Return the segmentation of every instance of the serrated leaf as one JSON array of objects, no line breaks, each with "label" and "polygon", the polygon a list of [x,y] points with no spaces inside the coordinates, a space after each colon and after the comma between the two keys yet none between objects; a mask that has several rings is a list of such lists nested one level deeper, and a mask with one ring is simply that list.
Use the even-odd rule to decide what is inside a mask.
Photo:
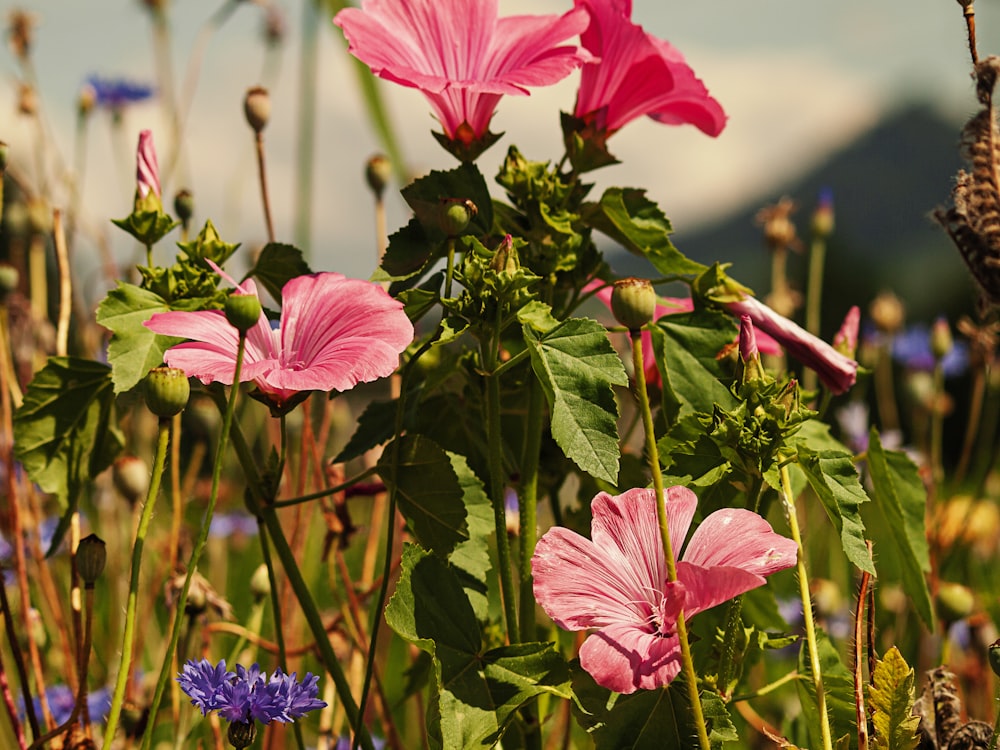
[{"label": "serrated leaf", "polygon": [[488,617],[487,574],[491,568],[488,540],[495,530],[492,506],[483,484],[469,466],[464,456],[449,452],[448,456],[463,491],[463,500],[466,510],[467,539],[457,545],[448,558],[455,570],[477,618],[484,622]]},{"label": "serrated leaf", "polygon": [[483,652],[478,622],[453,568],[439,558],[413,545],[404,547],[400,578],[386,611],[386,621],[400,636],[433,655],[437,689],[429,704],[427,722],[437,743],[446,748],[492,747],[499,741],[518,708],[543,693],[569,698],[569,677],[566,663],[549,643],[524,643]]},{"label": "serrated leaf", "polygon": [[[391,491],[394,484],[399,507],[415,538],[422,546],[440,555],[448,555],[462,542],[468,539],[464,492],[448,455],[432,439],[419,435],[403,435],[387,446],[376,467],[378,473]],[[399,464],[394,473],[392,465],[398,442]]]},{"label": "serrated leaf", "polygon": [[674,247],[669,237],[673,230],[670,222],[655,203],[646,198],[644,190],[614,187],[606,190],[598,204],[586,204],[584,214],[585,220],[592,226],[621,244],[631,252],[645,256],[662,275],[685,274],[696,275],[704,272],[708,267],[689,259]]},{"label": "serrated leaf", "polygon": [[412,278],[425,268],[435,255],[440,243],[431,240],[421,224],[416,218],[411,218],[409,222],[390,236],[387,248],[380,265],[373,275],[371,280],[376,282],[401,281]]},{"label": "serrated leaf", "polygon": [[291,245],[271,242],[264,246],[260,253],[254,266],[247,272],[244,279],[252,277],[258,280],[271,296],[275,300],[280,304],[282,300],[281,291],[285,284],[293,278],[303,275],[311,274],[312,272],[305,260],[301,250]]},{"label": "serrated leaf", "polygon": [[721,381],[725,376],[716,355],[734,340],[736,330],[730,316],[707,311],[663,316],[651,330],[654,352],[664,384],[665,397],[669,394],[673,396],[677,405],[673,410],[674,415],[692,412],[712,413],[714,405],[718,404],[728,410],[736,405],[733,395]]},{"label": "serrated leaf", "polygon": [[110,465],[125,443],[114,421],[114,396],[110,369],[101,363],[69,357],[53,357],[34,377],[27,388],[22,405],[13,416],[15,458],[22,463],[29,477],[46,492],[56,496],[63,510],[75,509],[81,488]]},{"label": "serrated leaf", "polygon": [[[853,738],[853,747],[857,745],[853,676],[841,660],[838,651],[824,631],[817,630],[817,647],[826,703],[833,737],[849,735]],[[822,747],[820,732],[821,724],[817,706],[817,697],[811,664],[808,653],[808,642],[803,639],[799,655],[799,679],[797,683],[802,711],[812,747]]]},{"label": "serrated leaf", "polygon": [[915,682],[914,671],[907,663],[894,645],[877,664],[869,690],[869,699],[874,730],[871,746],[879,750],[913,750],[918,746],[917,730],[920,719],[912,714]]},{"label": "serrated leaf", "polygon": [[394,431],[397,406],[398,402],[394,400],[388,401],[371,401],[357,420],[357,427],[347,444],[333,460],[333,463],[343,463],[359,456],[392,438]]},{"label": "serrated leaf", "polygon": [[529,302],[517,311],[517,318],[519,322],[525,325],[529,325],[537,331],[541,333],[547,333],[559,325],[559,321],[552,315],[551,306],[545,303],[535,300]]},{"label": "serrated leaf", "polygon": [[134,285],[119,281],[117,288],[110,291],[98,307],[96,317],[97,322],[112,332],[107,355],[111,370],[115,393],[125,392],[136,386],[151,369],[162,364],[164,352],[184,339],[155,334],[143,325],[153,314],[170,310],[168,303],[160,296]]},{"label": "serrated leaf", "polygon": [[903,587],[921,618],[931,631],[935,629],[934,612],[925,574],[931,570],[925,526],[926,490],[916,466],[904,452],[884,450],[877,431],[872,427],[867,452],[874,504],[884,516],[889,534],[887,538],[894,552],[893,561],[900,566]]},{"label": "serrated leaf", "polygon": [[810,486],[817,495],[839,535],[842,547],[849,560],[860,569],[875,575],[876,571],[868,552],[865,537],[865,528],[860,515],[861,505],[869,500],[860,482],[851,454],[845,452],[831,451],[816,452],[801,443],[797,448],[797,464],[804,474]]},{"label": "serrated leaf", "polygon": [[482,236],[490,233],[493,221],[493,204],[486,181],[474,163],[466,162],[448,172],[435,170],[411,183],[401,191],[403,196],[428,236],[436,242],[446,238],[440,226],[441,201],[451,199],[469,199],[476,205],[477,214],[471,221],[466,232]]},{"label": "serrated leaf", "polygon": [[604,327],[595,321],[587,319],[569,319],[543,336],[528,325],[522,326],[533,369],[544,389],[550,410],[552,435],[563,452],[582,470],[612,484],[617,482],[620,452],[617,428],[618,409],[612,385],[627,385],[628,379],[621,361],[608,340]]}]

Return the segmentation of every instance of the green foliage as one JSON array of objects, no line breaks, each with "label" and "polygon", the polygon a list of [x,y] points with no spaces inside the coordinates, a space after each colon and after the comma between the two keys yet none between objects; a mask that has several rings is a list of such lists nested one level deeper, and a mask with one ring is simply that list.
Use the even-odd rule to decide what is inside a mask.
[{"label": "green foliage", "polygon": [[495,529],[492,506],[482,483],[469,466],[464,456],[448,452],[449,459],[462,488],[466,515],[467,539],[457,544],[448,559],[460,580],[477,618],[481,621],[487,620],[487,574],[492,567],[489,552],[489,541]]},{"label": "green foliage", "polygon": [[628,380],[621,361],[608,340],[604,327],[595,321],[587,319],[570,319],[542,336],[529,325],[523,325],[524,338],[529,350],[533,369],[544,389],[550,409],[552,436],[563,451],[580,469],[614,485],[617,481],[620,453],[617,429],[618,409],[612,385],[627,385]]},{"label": "green foliage", "polygon": [[631,252],[645,256],[662,275],[696,275],[704,272],[707,267],[689,259],[674,247],[669,237],[673,230],[670,222],[655,203],[646,198],[644,190],[613,187],[606,190],[598,203],[586,204],[583,209],[584,218],[590,225],[618,242]]},{"label": "green foliage", "polygon": [[110,369],[101,363],[69,357],[52,357],[35,376],[28,387],[22,404],[13,417],[15,459],[21,462],[30,479],[44,491],[56,496],[65,515],[53,541],[53,548],[58,545],[70,514],[75,511],[83,486],[108,467],[123,447],[124,441],[115,421],[114,398]]},{"label": "green foliage", "polygon": [[874,730],[872,746],[875,750],[913,750],[918,746],[917,729],[920,719],[912,714],[914,699],[914,671],[906,662],[896,647],[892,647],[877,664],[869,690],[869,698]]},{"label": "green foliage", "polygon": [[120,281],[116,289],[110,291],[98,306],[96,319],[98,323],[112,331],[107,355],[111,370],[115,393],[129,391],[138,384],[152,368],[161,365],[165,351],[183,339],[156,334],[143,325],[154,313],[166,312],[171,309],[168,303],[159,295],[131,284]]},{"label": "green foliage", "polygon": [[152,247],[180,223],[165,213],[163,209],[161,199],[152,191],[148,192],[145,198],[141,198],[137,190],[135,197],[133,213],[122,219],[111,219],[112,223],[131,235],[139,242],[148,247]]},{"label": "green foliage", "polygon": [[800,443],[797,447],[798,465],[806,477],[810,486],[818,497],[840,537],[843,549],[849,560],[861,570],[875,574],[874,566],[868,552],[865,539],[865,529],[860,514],[861,505],[868,501],[868,497],[860,483],[851,455],[845,452],[833,451],[815,451]]},{"label": "green foliage", "polygon": [[346,445],[334,459],[332,463],[344,463],[360,456],[369,450],[389,440],[393,436],[395,417],[398,403],[395,399],[390,401],[371,401],[357,420],[357,425],[354,433]]},{"label": "green foliage", "polygon": [[[817,630],[817,645],[828,714],[833,738],[850,735],[850,747],[857,747],[857,735],[853,676],[841,660],[836,648],[825,632]],[[803,639],[800,650],[798,667],[799,677],[797,684],[802,712],[811,747],[821,747],[820,728],[821,724],[817,706],[817,698],[809,656],[807,642]]]},{"label": "green foliage", "polygon": [[440,242],[446,238],[440,226],[439,218],[443,200],[452,199],[472,200],[478,212],[466,229],[466,233],[481,236],[490,234],[493,224],[492,200],[485,180],[474,163],[464,163],[449,171],[434,171],[416,180],[402,190],[403,197],[414,213],[427,238],[432,242]]},{"label": "green foliage", "polygon": [[424,228],[416,218],[412,218],[406,225],[389,236],[388,245],[380,266],[371,277],[375,282],[402,281],[412,278],[421,272],[433,258],[439,257],[434,251],[439,247],[428,240]]},{"label": "green foliage", "polygon": [[904,452],[884,450],[876,430],[872,427],[867,454],[874,504],[885,518],[888,534],[885,538],[894,552],[893,559],[901,567],[903,587],[924,623],[932,632],[935,628],[934,611],[925,574],[931,570],[925,525],[926,491],[916,466]]},{"label": "green foliage", "polygon": [[191,262],[202,267],[206,270],[211,269],[205,261],[211,261],[221,267],[239,247],[241,243],[228,243],[223,241],[209,218],[195,240],[185,243],[176,243],[181,252],[178,256],[178,260]]},{"label": "green foliage", "polygon": [[256,278],[272,297],[280,304],[282,300],[281,290],[288,281],[295,277],[312,273],[302,254],[301,250],[291,245],[271,242],[264,246],[259,255],[255,264],[247,273],[244,279],[252,277]]},{"label": "green foliage", "polygon": [[[449,555],[458,544],[469,538],[464,497],[465,493],[449,457],[435,442],[421,435],[402,435],[387,447],[377,465],[377,471],[390,490],[395,489],[400,511],[406,519],[414,538],[422,545],[440,555]],[[400,457],[394,473],[392,464],[397,449]]]},{"label": "green foliage", "polygon": [[441,559],[411,544],[404,548],[400,579],[386,610],[386,620],[396,633],[433,656],[436,693],[428,709],[428,732],[432,747],[443,748],[492,747],[500,740],[518,708],[541,694],[569,698],[569,676],[565,662],[549,643],[525,643],[484,651],[476,615],[453,569]]}]

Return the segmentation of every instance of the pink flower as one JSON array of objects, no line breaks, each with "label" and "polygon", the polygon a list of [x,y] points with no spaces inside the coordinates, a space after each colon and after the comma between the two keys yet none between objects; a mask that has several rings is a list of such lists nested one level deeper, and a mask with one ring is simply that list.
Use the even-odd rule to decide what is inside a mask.
[{"label": "pink flower", "polygon": [[739,345],[739,356],[743,363],[749,362],[753,359],[759,359],[759,351],[755,333],[751,318],[747,315],[742,315],[740,320]]},{"label": "pink flower", "polygon": [[[347,391],[362,382],[369,382],[391,374],[398,364],[398,356],[413,338],[413,327],[402,308],[402,303],[390,297],[380,286],[331,272],[295,277],[282,288],[283,309],[279,326],[274,330],[262,313],[257,324],[248,331],[241,382],[253,381],[271,404],[279,408],[296,405],[301,391]],[[187,312],[156,313],[144,324],[156,333],[192,339],[166,351],[165,362],[208,384],[215,381],[232,384],[240,335],[220,310]],[[237,291],[256,295],[256,286],[250,279]]]},{"label": "pink flower", "polygon": [[429,100],[449,141],[458,141],[467,146],[486,137],[491,119],[502,94],[528,94],[527,87],[553,84],[592,57],[573,45],[560,46],[562,42],[587,28],[588,13],[580,7],[563,15],[497,17],[498,0],[362,0],[361,9],[346,8],[333,19],[349,40],[349,52],[370,66],[374,74],[405,86],[420,89]]},{"label": "pink flower", "polygon": [[[600,492],[592,502],[591,540],[559,526],[548,530],[538,542],[532,561],[535,598],[553,621],[565,630],[595,629],[580,648],[580,663],[599,685],[622,694],[665,686],[679,673],[681,655],[675,627],[680,610],[688,618],[765,583],[765,576],[796,564],[796,542],[776,534],[765,520],[749,510],[725,509],[712,513],[698,526],[677,566],[678,581],[669,583],[658,524],[655,492],[650,489],[632,489],[617,497]],[[664,492],[672,549],[680,551],[698,504],[694,493],[683,487],[671,487]]]},{"label": "pink flower", "polygon": [[770,335],[792,355],[817,373],[818,377],[831,392],[837,395],[844,393],[855,383],[858,362],[837,351],[833,347],[776,312],[752,296],[743,295],[741,299],[721,303],[729,312],[737,316],[748,315],[755,328]]},{"label": "pink flower", "polygon": [[575,0],[576,8],[587,8],[593,21],[581,37],[582,45],[600,60],[584,65],[574,115],[592,126],[597,132],[609,135],[643,114],[665,124],[693,124],[708,135],[717,136],[725,125],[726,117],[721,107],[686,63],[682,54],[668,42],[653,37],[631,21],[632,0]]},{"label": "pink flower", "polygon": [[158,163],[151,130],[144,130],[140,132],[137,150],[137,186],[140,198],[145,198],[151,192],[158,198],[162,196],[158,172]]},{"label": "pink flower", "polygon": [[853,356],[857,350],[860,324],[860,312],[859,307],[855,305],[850,308],[845,316],[840,328],[833,338],[833,347],[839,352],[847,356]]}]

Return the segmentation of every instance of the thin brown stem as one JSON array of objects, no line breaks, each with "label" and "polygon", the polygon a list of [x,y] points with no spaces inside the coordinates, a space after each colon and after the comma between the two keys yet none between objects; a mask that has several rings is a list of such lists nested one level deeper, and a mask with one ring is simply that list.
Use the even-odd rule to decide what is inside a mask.
[{"label": "thin brown stem", "polygon": [[968,2],[963,11],[966,22],[967,28],[969,49],[973,65],[978,65],[979,59],[977,47],[975,21],[975,12],[973,2]]},{"label": "thin brown stem", "polygon": [[274,242],[275,238],[267,186],[264,149],[262,132],[258,131],[255,138],[256,144],[256,150],[263,208],[269,242]]},{"label": "thin brown stem", "polygon": [[68,352],[68,343],[69,327],[72,310],[72,287],[68,248],[60,209],[54,209],[53,214],[53,233],[59,280],[59,298],[58,319],[56,335],[56,356],[66,356]]},{"label": "thin brown stem", "polygon": [[[854,623],[854,639],[852,653],[856,720],[858,731],[858,750],[868,750],[868,719],[865,707],[863,667],[863,656],[865,624],[865,606],[868,599],[867,592],[871,577],[870,573],[863,570],[858,592]],[[868,543],[869,557],[871,554],[871,542]]]}]

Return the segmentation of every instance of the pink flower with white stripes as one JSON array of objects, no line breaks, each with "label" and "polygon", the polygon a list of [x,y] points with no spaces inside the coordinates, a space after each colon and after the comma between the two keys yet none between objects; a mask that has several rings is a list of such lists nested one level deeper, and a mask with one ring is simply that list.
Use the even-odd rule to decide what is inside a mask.
[{"label": "pink flower with white stripes", "polygon": [[162,197],[158,166],[157,156],[153,141],[152,130],[142,130],[139,135],[137,151],[137,171],[136,175],[138,192],[141,198],[146,198],[151,192],[158,198]]}]

